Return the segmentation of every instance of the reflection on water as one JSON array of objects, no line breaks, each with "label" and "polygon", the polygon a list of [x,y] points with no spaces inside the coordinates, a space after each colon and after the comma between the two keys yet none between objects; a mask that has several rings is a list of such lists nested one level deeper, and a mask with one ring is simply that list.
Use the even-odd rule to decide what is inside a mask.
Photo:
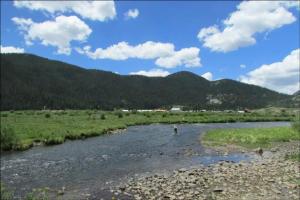
[{"label": "reflection on water", "polygon": [[[23,152],[4,153],[1,157],[1,182],[12,188],[16,188],[19,195],[29,191],[33,188],[47,187],[59,189],[64,186],[69,190],[90,191],[96,190],[100,187],[105,187],[106,183],[116,183],[121,179],[143,173],[166,169],[170,170],[195,164],[209,164],[223,160],[227,160],[235,162],[242,160],[250,160],[251,156],[244,154],[236,154],[225,156],[219,156],[211,152],[206,152],[199,142],[199,135],[210,129],[221,128],[271,127],[272,126],[286,126],[290,124],[286,122],[257,122],[253,123],[196,124],[187,124],[177,125],[179,135],[173,135],[173,125],[169,125],[155,124],[151,125],[130,127],[122,133],[91,138],[85,140],[71,141],[65,143],[61,145],[46,147],[36,147]],[[192,151],[194,153],[188,157],[187,153]]]}]

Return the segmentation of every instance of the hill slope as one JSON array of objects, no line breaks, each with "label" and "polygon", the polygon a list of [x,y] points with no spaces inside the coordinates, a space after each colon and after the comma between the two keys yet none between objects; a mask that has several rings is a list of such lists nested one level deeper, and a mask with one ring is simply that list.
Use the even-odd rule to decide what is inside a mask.
[{"label": "hill slope", "polygon": [[224,109],[245,108],[255,108],[264,107],[270,105],[275,105],[279,102],[287,102],[291,97],[258,86],[250,85],[227,79],[211,82],[197,75],[190,72],[180,72],[164,77],[125,76],[118,75],[113,73],[99,70],[89,70],[65,63],[44,58],[29,54],[1,54],[1,110],[18,109],[40,109],[44,107],[55,109],[78,108],[76,109],[89,108],[109,109],[118,108],[153,108],[173,106],[174,104],[188,106],[199,109],[208,108]]}]

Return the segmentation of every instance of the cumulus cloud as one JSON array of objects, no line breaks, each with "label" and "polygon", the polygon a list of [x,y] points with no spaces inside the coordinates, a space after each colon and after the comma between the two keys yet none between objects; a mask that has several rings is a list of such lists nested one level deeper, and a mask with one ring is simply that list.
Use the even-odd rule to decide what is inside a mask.
[{"label": "cumulus cloud", "polygon": [[170,73],[167,71],[160,69],[152,69],[148,71],[141,70],[141,71],[134,72],[128,73],[131,75],[141,75],[151,77],[164,77],[169,75]]},{"label": "cumulus cloud", "polygon": [[244,76],[240,76],[240,81],[246,83],[253,84],[261,86],[283,93],[291,94],[299,90],[300,85],[299,84],[299,78],[300,74],[299,71],[300,67],[299,60],[300,49],[294,50],[287,56],[281,61],[266,65],[263,65],[248,73]]},{"label": "cumulus cloud", "polygon": [[92,20],[105,21],[110,19],[114,19],[116,16],[116,11],[114,1],[32,1],[14,0],[14,6],[18,8],[26,8],[31,10],[44,11],[52,14],[59,13],[68,13],[73,12],[79,15],[84,18]]},{"label": "cumulus cloud", "polygon": [[95,51],[91,51],[91,46],[86,46],[83,48],[76,48],[77,52],[81,54],[84,54],[93,59],[103,59],[122,60],[126,60],[130,58],[147,59],[156,59],[156,64],[161,67],[170,68],[182,65],[188,67],[196,67],[201,66],[199,54],[200,50],[195,47],[188,48],[184,48],[178,51],[175,51],[175,46],[171,43],[164,43],[149,41],[135,46],[130,45],[126,42],[120,42],[104,49],[98,47]]},{"label": "cumulus cloud", "polygon": [[133,18],[133,19],[138,17],[139,15],[139,10],[137,9],[130,9],[124,14],[126,19],[128,19]]},{"label": "cumulus cloud", "polygon": [[75,16],[57,16],[54,21],[46,21],[39,23],[34,22],[30,19],[19,18],[15,17],[12,20],[24,34],[25,42],[30,45],[35,40],[40,40],[41,44],[46,46],[50,45],[58,48],[57,53],[69,55],[71,53],[71,49],[70,45],[71,41],[78,41],[82,42],[86,40],[92,31],[82,20]]},{"label": "cumulus cloud", "polygon": [[206,28],[202,28],[198,34],[198,39],[203,42],[203,46],[209,48],[213,51],[220,52],[227,52],[239,49],[239,48],[248,46],[252,45],[256,43],[255,35],[266,31],[270,31],[281,27],[285,25],[290,24],[296,21],[296,17],[288,10],[293,7],[299,8],[299,2],[277,1],[242,1],[237,7],[237,11],[231,13],[229,17],[223,21],[224,30],[222,30],[216,25],[211,26]]},{"label": "cumulus cloud", "polygon": [[20,48],[12,46],[2,46],[1,44],[0,48],[1,46],[0,51],[2,53],[23,53],[26,51],[22,48]]},{"label": "cumulus cloud", "polygon": [[162,57],[158,58],[155,63],[160,67],[171,68],[178,66],[195,67],[201,66],[200,65],[200,60],[199,55],[198,57],[200,51],[199,49],[195,47],[190,47],[192,48],[184,48],[178,51],[173,52],[170,56]]},{"label": "cumulus cloud", "polygon": [[211,72],[207,72],[201,75],[201,76],[206,79],[210,81],[213,79],[213,74]]}]

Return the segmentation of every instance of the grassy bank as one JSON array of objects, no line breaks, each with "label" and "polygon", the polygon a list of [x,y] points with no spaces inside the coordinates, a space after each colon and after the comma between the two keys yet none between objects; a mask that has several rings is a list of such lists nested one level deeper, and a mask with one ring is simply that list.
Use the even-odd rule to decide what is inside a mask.
[{"label": "grassy bank", "polygon": [[293,140],[300,140],[300,134],[297,130],[290,127],[275,127],[271,128],[254,128],[230,129],[214,130],[210,131],[203,136],[203,142],[210,145],[235,145],[244,147],[249,148],[266,147],[270,146],[274,142],[287,142]]},{"label": "grassy bank", "polygon": [[118,111],[112,112],[107,112],[96,110],[79,110],[51,111],[47,111],[11,111],[1,112],[1,150],[21,150],[28,149],[36,143],[50,145],[63,143],[66,140],[81,139],[89,137],[96,136],[118,129],[125,129],[127,126],[156,123],[219,123],[223,122],[266,121],[290,121],[295,116],[284,113],[280,114],[243,113],[188,112],[178,113],[171,113],[147,112],[143,113],[131,112],[122,112]]}]

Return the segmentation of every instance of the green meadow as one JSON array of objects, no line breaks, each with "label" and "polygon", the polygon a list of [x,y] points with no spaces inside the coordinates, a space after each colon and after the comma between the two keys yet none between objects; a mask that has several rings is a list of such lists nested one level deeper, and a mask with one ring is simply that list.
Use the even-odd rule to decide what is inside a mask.
[{"label": "green meadow", "polygon": [[[220,112],[180,112],[176,113],[168,112],[144,112],[142,113],[134,111],[130,112],[90,110],[51,110],[35,111],[29,110],[27,111],[7,111],[1,112],[1,150],[24,150],[29,148],[36,144],[50,145],[63,143],[66,140],[82,139],[107,133],[117,129],[124,129],[128,126],[156,123],[210,123],[237,122],[276,121],[289,121],[293,119],[293,114],[287,113],[280,113],[276,114],[268,113],[238,113],[234,112],[230,113]],[[291,135],[295,134],[286,128],[282,128],[277,132],[280,136],[280,131],[284,131]],[[211,135],[222,135],[223,131],[219,130]],[[246,134],[238,134],[244,138],[243,135],[254,134],[250,129]],[[231,135],[237,133],[233,131]],[[230,137],[227,141],[231,142]],[[246,136],[250,138],[253,136]],[[233,142],[237,140],[236,138]]]},{"label": "green meadow", "polygon": [[300,134],[299,130],[297,130],[291,127],[274,127],[270,128],[249,128],[233,129],[213,130],[206,133],[203,137],[203,141],[208,144],[216,146],[223,145],[228,145],[228,144],[240,146],[248,148],[269,147],[272,143],[281,142],[287,142],[295,140],[300,140]]}]

